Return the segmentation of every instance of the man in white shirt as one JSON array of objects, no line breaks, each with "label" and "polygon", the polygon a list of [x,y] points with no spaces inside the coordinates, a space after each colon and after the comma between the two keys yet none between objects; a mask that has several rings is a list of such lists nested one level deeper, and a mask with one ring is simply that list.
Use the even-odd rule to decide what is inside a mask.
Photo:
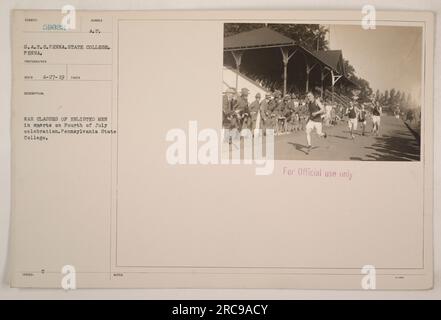
[{"label": "man in white shirt", "polygon": [[325,109],[323,105],[320,100],[315,98],[312,92],[308,92],[306,98],[307,102],[307,106],[309,113],[309,118],[306,125],[306,133],[308,146],[307,146],[310,151],[312,147],[311,140],[311,132],[315,129],[318,135],[325,138],[327,137],[326,133],[322,133],[322,116],[325,112]]}]

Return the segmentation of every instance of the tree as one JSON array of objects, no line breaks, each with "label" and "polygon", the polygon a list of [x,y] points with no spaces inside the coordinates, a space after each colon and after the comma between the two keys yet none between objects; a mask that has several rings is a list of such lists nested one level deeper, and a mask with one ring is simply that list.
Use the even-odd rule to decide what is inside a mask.
[{"label": "tree", "polygon": [[261,28],[265,26],[265,24],[261,23],[225,23],[224,26],[224,37],[226,37],[243,32],[250,31],[256,29]]},{"label": "tree", "polygon": [[[344,68],[346,75],[347,78],[355,84],[361,92],[360,91],[359,97],[359,101],[362,102],[367,102],[371,100],[371,97],[373,93],[373,91],[368,81],[362,78],[357,76],[356,73],[355,68],[351,65],[349,61],[345,59],[343,59]],[[378,89],[377,92],[378,97],[380,93]]]},{"label": "tree", "polygon": [[381,104],[383,104],[384,100],[384,93],[381,93],[380,91],[380,95],[377,101]]},{"label": "tree", "polygon": [[375,100],[378,101],[379,101],[381,96],[380,91],[381,90],[377,89],[375,95]]},{"label": "tree", "polygon": [[328,30],[325,26],[317,24],[273,24],[251,23],[224,23],[224,37],[230,36],[239,33],[261,28],[265,26],[286,36],[294,40],[297,44],[302,46],[309,50],[328,50],[328,42],[326,37]]},{"label": "tree", "polygon": [[394,101],[395,105],[400,104],[401,100],[401,92],[399,89],[396,93],[395,98],[394,96]]},{"label": "tree", "polygon": [[356,84],[360,91],[359,97],[359,101],[362,102],[367,102],[371,101],[371,98],[373,91],[368,81],[362,78],[358,77],[355,76],[350,80]]},{"label": "tree", "polygon": [[348,60],[344,59],[343,58],[343,62],[345,73],[346,73],[346,77],[350,79],[356,76],[355,73],[355,68],[350,64]]},{"label": "tree", "polygon": [[412,105],[412,98],[411,93],[408,93],[406,99],[406,105],[409,107],[413,106]]},{"label": "tree", "polygon": [[386,90],[384,96],[384,101],[383,99],[382,104],[387,105],[389,104],[389,92],[390,91]]},{"label": "tree", "polygon": [[388,103],[389,105],[394,106],[395,98],[396,91],[395,88],[392,88],[390,91],[389,95],[389,99]]}]

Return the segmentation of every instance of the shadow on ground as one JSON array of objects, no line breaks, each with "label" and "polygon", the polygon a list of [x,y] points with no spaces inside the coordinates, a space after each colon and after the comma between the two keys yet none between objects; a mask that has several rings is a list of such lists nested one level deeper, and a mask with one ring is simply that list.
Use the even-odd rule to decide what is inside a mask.
[{"label": "shadow on ground", "polygon": [[301,152],[305,154],[308,154],[307,147],[308,146],[292,142],[288,142],[288,144],[294,146],[296,150]]},{"label": "shadow on ground", "polygon": [[[420,161],[420,145],[414,138],[411,133],[405,134],[399,131],[395,131],[390,134],[377,137],[375,143],[371,146],[365,148],[371,151],[366,156],[366,160],[387,161]],[[408,139],[410,135],[411,139]]]}]

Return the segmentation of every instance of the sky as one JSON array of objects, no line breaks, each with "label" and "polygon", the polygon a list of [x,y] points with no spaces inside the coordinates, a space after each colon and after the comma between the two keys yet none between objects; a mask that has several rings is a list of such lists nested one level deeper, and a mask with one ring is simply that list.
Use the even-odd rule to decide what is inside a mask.
[{"label": "sky", "polygon": [[420,104],[421,94],[422,64],[422,27],[379,26],[375,29],[365,30],[359,25],[329,25],[329,43],[330,49],[341,49],[343,52],[343,57],[348,60],[354,67],[358,76],[368,80],[374,92],[378,89],[382,92],[392,88],[411,94],[416,103]]}]

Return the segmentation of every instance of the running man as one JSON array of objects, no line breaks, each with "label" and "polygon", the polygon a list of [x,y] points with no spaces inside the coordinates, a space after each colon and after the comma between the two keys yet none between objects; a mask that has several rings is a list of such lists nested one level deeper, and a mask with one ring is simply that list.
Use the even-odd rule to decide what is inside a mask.
[{"label": "running man", "polygon": [[358,122],[359,122],[362,129],[362,136],[366,135],[365,134],[365,130],[367,121],[366,119],[367,111],[365,109],[365,105],[363,104],[362,103],[361,110],[359,110],[358,118]]},{"label": "running man", "polygon": [[382,109],[378,102],[374,102],[373,112],[372,113],[372,117],[373,127],[372,131],[377,137],[379,134],[380,124]]},{"label": "running man", "polygon": [[306,125],[306,129],[307,145],[308,151],[312,149],[311,138],[311,132],[315,129],[317,134],[321,137],[327,138],[327,134],[322,132],[322,115],[326,112],[324,107],[320,101],[320,100],[315,98],[312,92],[308,92],[306,98],[307,102],[307,106],[309,113],[309,117]]},{"label": "running man", "polygon": [[350,104],[350,105],[346,111],[346,115],[348,116],[348,126],[350,133],[351,139],[355,139],[354,133],[357,129],[358,119],[358,114],[359,110],[358,109],[355,105],[355,103],[353,100]]}]

